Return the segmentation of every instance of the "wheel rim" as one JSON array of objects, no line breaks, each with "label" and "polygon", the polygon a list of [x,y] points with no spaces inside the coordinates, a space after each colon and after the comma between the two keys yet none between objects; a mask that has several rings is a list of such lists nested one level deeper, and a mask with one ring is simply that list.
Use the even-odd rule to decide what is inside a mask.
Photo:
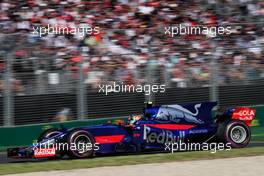
[{"label": "wheel rim", "polygon": [[236,126],[232,128],[231,133],[231,137],[232,141],[234,141],[236,143],[241,143],[245,141],[247,136],[247,132],[246,132],[245,128],[244,128],[241,126]]},{"label": "wheel rim", "polygon": [[[76,148],[78,152],[79,153],[81,154],[86,152],[90,150],[91,149],[89,149],[85,146],[88,146],[85,144],[92,144],[92,143],[89,137],[85,135],[79,135],[74,139],[74,143],[76,146]],[[84,147],[85,148],[80,148],[80,146]]]}]

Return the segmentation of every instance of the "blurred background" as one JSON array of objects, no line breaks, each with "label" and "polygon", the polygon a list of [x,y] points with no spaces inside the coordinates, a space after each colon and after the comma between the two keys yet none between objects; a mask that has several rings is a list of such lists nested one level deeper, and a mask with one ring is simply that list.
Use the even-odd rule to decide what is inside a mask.
[{"label": "blurred background", "polygon": [[[61,120],[60,116],[67,117],[62,120],[78,120],[111,117],[122,117],[134,113],[140,113],[145,101],[153,101],[156,105],[206,101],[218,101],[220,107],[243,105],[260,105],[264,103],[264,2],[260,0],[164,0],[160,1],[136,0],[104,0],[100,1],[70,0],[19,0],[15,1],[5,0],[0,0],[0,126],[6,126],[36,124]],[[172,37],[164,34],[164,27],[179,25],[192,26],[231,26],[232,34],[213,37],[203,35],[180,35]],[[113,93],[106,95],[98,93],[100,84],[113,84],[113,82],[130,85],[147,84],[166,84],[166,92],[152,94],[147,96],[142,93]],[[74,35],[68,34],[50,34],[40,37],[33,34],[33,27],[45,27],[49,25],[54,26],[59,24],[65,26],[73,25],[78,26],[84,24],[100,28],[100,34],[83,36],[79,34]]]}]

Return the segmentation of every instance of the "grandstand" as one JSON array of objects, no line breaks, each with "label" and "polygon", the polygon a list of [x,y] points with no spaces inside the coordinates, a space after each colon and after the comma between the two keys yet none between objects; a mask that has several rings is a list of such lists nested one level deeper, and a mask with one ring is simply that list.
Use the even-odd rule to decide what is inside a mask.
[{"label": "grandstand", "polygon": [[[54,1],[39,0],[17,1],[1,0],[0,5],[0,89],[1,121],[2,125],[39,123],[51,121],[58,111],[66,107],[71,109],[74,119],[124,116],[141,110],[144,100],[152,100],[159,104],[166,103],[196,101],[218,100],[222,106],[241,104],[250,105],[263,104],[264,66],[264,2],[255,0],[213,1],[207,0],[183,1],[179,0],[173,1],[168,0],[156,1],[141,0],[137,1],[117,0],[87,1],[82,0]],[[118,82],[124,84],[165,84],[167,89],[165,94],[151,95],[147,97],[143,94],[115,94],[105,97],[98,93],[98,86],[102,84],[112,84]],[[175,26],[182,24],[189,26],[230,26],[232,30],[231,35],[219,35],[215,37],[204,35],[178,35],[174,37],[164,35],[164,28],[168,26]],[[33,27],[40,27],[55,26],[58,24],[66,26],[73,26],[86,25],[100,28],[100,34],[83,36],[78,33],[74,34],[48,34],[41,37],[33,34]],[[97,107],[103,106],[104,110]],[[4,120],[4,116],[9,118]]]}]

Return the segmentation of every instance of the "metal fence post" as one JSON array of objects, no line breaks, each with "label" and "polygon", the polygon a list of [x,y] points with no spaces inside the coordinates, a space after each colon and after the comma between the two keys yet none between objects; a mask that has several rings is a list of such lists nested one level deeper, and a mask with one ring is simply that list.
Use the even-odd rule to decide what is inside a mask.
[{"label": "metal fence post", "polygon": [[84,83],[83,63],[83,59],[81,59],[78,65],[79,65],[78,77],[79,75],[77,90],[77,104],[78,108],[77,106],[78,113],[77,111],[78,117],[79,121],[80,120],[85,118],[87,114],[86,111],[87,113],[86,104],[86,87]]},{"label": "metal fence post", "polygon": [[212,57],[211,60],[210,64],[211,70],[210,85],[210,101],[217,101],[218,97],[217,99],[217,82],[215,81],[216,73],[216,64],[215,57]]},{"label": "metal fence post", "polygon": [[[211,58],[210,65],[211,70],[210,83],[210,101],[215,101],[219,102],[219,96],[218,81],[219,75],[218,64],[218,60],[221,55],[222,51],[222,49],[218,47],[213,51],[213,54]],[[216,108],[218,108],[217,106]],[[214,44],[215,46],[215,43]]]},{"label": "metal fence post", "polygon": [[162,71],[164,71],[164,82],[167,88],[170,88],[171,86],[171,68],[167,67],[169,66],[163,66],[166,68]]},{"label": "metal fence post", "polygon": [[[37,94],[42,94],[46,91],[44,89],[45,85],[44,80],[45,80],[42,72],[39,72],[35,73],[36,80],[36,84],[37,90],[36,89]],[[39,66],[39,62],[38,59],[40,58],[35,58],[33,62],[34,70],[40,70]]]},{"label": "metal fence post", "polygon": [[[152,64],[151,61],[153,59],[149,59],[147,63],[147,73],[146,77],[147,79],[146,83],[149,85],[150,85],[149,95],[146,95],[146,92],[144,92],[145,94],[145,102],[153,102],[155,101],[155,97],[154,96],[151,88],[153,85],[153,66],[150,64]],[[149,56],[152,57],[152,55]]]},{"label": "metal fence post", "polygon": [[4,74],[4,125],[7,126],[11,126],[14,124],[13,113],[13,97],[12,88],[13,90],[12,83],[12,59],[12,55],[11,51],[6,51],[5,54],[5,60],[6,66]]}]

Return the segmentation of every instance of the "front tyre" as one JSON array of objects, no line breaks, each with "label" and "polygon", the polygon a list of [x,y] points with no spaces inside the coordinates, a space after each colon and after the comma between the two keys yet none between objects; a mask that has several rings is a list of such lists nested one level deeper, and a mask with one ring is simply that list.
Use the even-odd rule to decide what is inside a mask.
[{"label": "front tyre", "polygon": [[249,144],[251,137],[251,133],[250,129],[246,123],[242,121],[238,120],[230,120],[219,124],[219,125],[217,133],[217,137],[220,142],[229,143],[232,148],[241,148],[245,147]]},{"label": "front tyre", "polygon": [[[59,134],[63,133],[63,131],[57,128],[52,128],[48,129],[42,132],[40,136],[38,138],[37,142],[39,143],[44,140],[46,140],[55,136]],[[65,152],[63,151],[56,151],[56,155],[53,157],[48,158],[52,160],[54,159],[58,159],[63,158],[63,157],[65,154]]]},{"label": "front tyre", "polygon": [[38,138],[37,142],[39,143],[40,142],[43,140],[53,137],[61,133],[62,133],[62,131],[56,128],[51,128],[49,129],[48,129],[42,132]]},{"label": "front tyre", "polygon": [[68,153],[69,157],[74,158],[88,158],[93,156],[94,152],[94,146],[95,142],[94,138],[88,131],[81,129],[77,129],[72,131],[71,131],[67,137],[67,142],[70,147],[68,151]]}]

